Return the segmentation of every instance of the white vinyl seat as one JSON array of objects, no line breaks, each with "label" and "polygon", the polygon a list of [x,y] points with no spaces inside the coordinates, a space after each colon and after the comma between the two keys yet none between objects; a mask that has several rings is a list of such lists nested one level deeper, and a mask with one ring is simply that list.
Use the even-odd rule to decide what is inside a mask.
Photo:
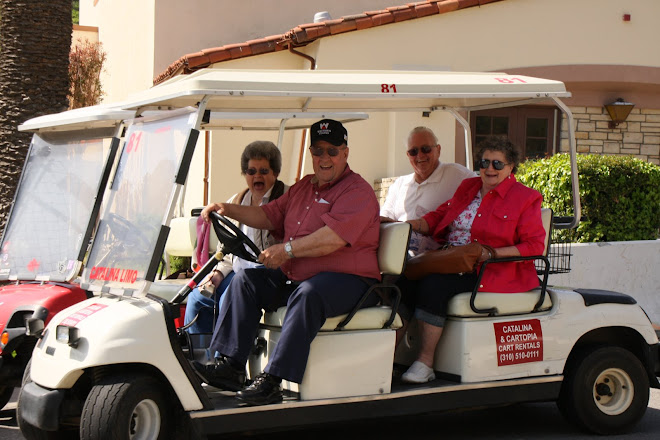
[{"label": "white vinyl seat", "polygon": [[[497,308],[497,316],[504,315],[512,315],[529,313],[534,309],[540,294],[540,288],[526,292],[510,293],[504,293],[480,292],[476,295],[475,304],[479,309],[488,309]],[[448,316],[461,317],[477,317],[484,316],[484,314],[474,312],[470,306],[470,299],[473,292],[464,292],[454,296],[449,302],[448,309]],[[541,306],[537,311],[544,311],[552,308],[552,302],[549,294],[546,292],[544,296],[544,300]]]},{"label": "white vinyl seat", "polygon": [[[509,293],[476,292],[476,285],[473,292],[465,292],[458,294],[451,298],[448,304],[448,316],[461,317],[482,317],[487,314],[499,316],[504,315],[511,315],[544,311],[552,307],[551,298],[546,289],[547,275],[541,287],[527,292]],[[553,214],[550,208],[542,208],[541,213],[543,225],[546,232],[544,253],[538,258],[547,257],[549,249]],[[472,307],[471,301],[473,301],[477,311]],[[539,300],[543,291],[543,301]]]},{"label": "white vinyl seat", "polygon": [[[391,313],[391,308],[387,306],[377,306],[360,309],[344,328],[346,330],[358,330],[381,329],[390,317]],[[263,322],[266,326],[273,327],[281,327],[286,313],[286,307],[280,307],[277,311],[266,313]],[[320,331],[334,331],[337,327],[349,314],[345,314],[336,317],[328,318],[322,327]],[[399,328],[403,325],[400,318],[397,314],[391,326],[393,328]]]},{"label": "white vinyl seat", "polygon": [[[378,262],[383,281],[370,287],[369,292],[364,295],[374,294],[376,289],[398,291],[398,287],[392,282],[386,281],[388,277],[394,276],[398,277],[403,271],[406,259],[411,227],[409,223],[401,222],[381,223],[378,253]],[[350,313],[327,319],[320,331],[381,329],[385,327],[398,328],[402,327],[402,321],[397,313],[389,326],[388,322],[392,316],[392,307],[380,305],[356,310]],[[280,307],[277,311],[264,313],[263,324],[270,327],[281,327],[286,313],[286,307]],[[350,317],[347,323],[343,322]]]},{"label": "white vinyl seat", "polygon": [[[177,256],[188,257],[192,256],[197,244],[197,215],[190,217],[185,217],[173,218],[170,223],[170,230],[166,244],[165,249],[166,254],[172,256]],[[218,238],[212,230],[209,236],[209,253],[215,252],[218,244]]]}]

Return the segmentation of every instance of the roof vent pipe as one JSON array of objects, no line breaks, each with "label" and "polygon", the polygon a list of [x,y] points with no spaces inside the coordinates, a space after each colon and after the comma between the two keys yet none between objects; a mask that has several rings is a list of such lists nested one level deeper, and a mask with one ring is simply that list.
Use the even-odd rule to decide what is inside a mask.
[{"label": "roof vent pipe", "polygon": [[323,11],[315,13],[313,21],[314,23],[318,23],[326,21],[332,19],[328,11]]}]

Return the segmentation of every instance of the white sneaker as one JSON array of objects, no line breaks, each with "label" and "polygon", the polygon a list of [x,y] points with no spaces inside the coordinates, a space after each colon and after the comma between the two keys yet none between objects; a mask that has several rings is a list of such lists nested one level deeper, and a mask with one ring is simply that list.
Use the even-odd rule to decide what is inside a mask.
[{"label": "white sneaker", "polygon": [[409,368],[401,377],[401,381],[408,383],[417,383],[417,384],[430,382],[436,378],[433,369],[429,367],[423,363],[419,361],[415,361]]}]

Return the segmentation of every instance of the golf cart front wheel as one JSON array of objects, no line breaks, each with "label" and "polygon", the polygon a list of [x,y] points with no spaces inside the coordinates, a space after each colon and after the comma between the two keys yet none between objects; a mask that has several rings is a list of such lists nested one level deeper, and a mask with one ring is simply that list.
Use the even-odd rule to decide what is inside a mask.
[{"label": "golf cart front wheel", "polygon": [[171,433],[168,431],[170,419],[166,396],[162,385],[157,380],[145,375],[123,375],[107,377],[92,388],[85,402],[82,413],[80,430],[81,438],[93,440],[156,440],[168,438]]},{"label": "golf cart front wheel", "polygon": [[649,379],[641,361],[629,351],[619,347],[601,347],[579,354],[567,369],[558,404],[562,414],[572,422],[586,430],[602,435],[618,433],[626,430],[639,421],[644,414],[648,405],[649,395]]}]

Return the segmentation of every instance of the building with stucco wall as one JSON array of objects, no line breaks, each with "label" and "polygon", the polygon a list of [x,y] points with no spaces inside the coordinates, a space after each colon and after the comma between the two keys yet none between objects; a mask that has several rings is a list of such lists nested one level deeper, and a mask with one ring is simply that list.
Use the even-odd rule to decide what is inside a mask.
[{"label": "building with stucco wall", "polygon": [[[103,78],[108,100],[119,100],[136,91],[202,68],[241,69],[378,69],[464,71],[494,71],[562,80],[574,97],[565,100],[576,117],[578,151],[586,153],[628,154],[660,164],[660,57],[654,45],[660,40],[656,19],[660,14],[660,2],[649,0],[464,0],[429,1],[396,5],[389,1],[333,2],[331,6],[317,1],[244,2],[202,1],[181,3],[169,0],[140,2],[93,0],[81,0],[81,24],[99,26],[99,39],[108,53],[107,75]],[[427,125],[437,133],[443,146],[441,160],[466,163],[462,131],[451,116],[439,111],[416,114],[371,113],[369,120],[349,124],[351,167],[376,184],[386,178],[411,172],[404,152],[406,135],[415,125]],[[259,138],[277,141],[277,133],[228,131],[201,137],[188,182],[187,204],[193,206],[226,199],[244,185],[238,169],[239,146]],[[464,115],[470,122],[475,140],[482,134],[505,132],[522,148],[525,155],[535,157],[567,150],[565,139],[566,127],[560,113],[549,107],[525,107],[507,110],[485,110]],[[289,184],[312,169],[305,157],[304,131],[286,133],[281,146],[284,159],[282,179]],[[613,128],[603,106],[620,98],[636,105],[626,121]],[[382,145],[382,155],[375,159],[359,147],[373,142]],[[312,24],[314,12],[328,9],[333,19]],[[266,9],[255,11],[255,3]]]}]

